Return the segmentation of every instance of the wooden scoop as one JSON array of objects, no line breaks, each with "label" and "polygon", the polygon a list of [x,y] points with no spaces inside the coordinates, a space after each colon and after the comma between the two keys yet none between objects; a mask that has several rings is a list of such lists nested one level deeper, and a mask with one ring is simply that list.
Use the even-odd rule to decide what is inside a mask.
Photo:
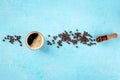
[{"label": "wooden scoop", "polygon": [[117,38],[118,37],[117,33],[113,33],[113,34],[106,35],[98,36],[96,37],[96,41],[98,42],[102,42],[110,40],[108,39]]}]

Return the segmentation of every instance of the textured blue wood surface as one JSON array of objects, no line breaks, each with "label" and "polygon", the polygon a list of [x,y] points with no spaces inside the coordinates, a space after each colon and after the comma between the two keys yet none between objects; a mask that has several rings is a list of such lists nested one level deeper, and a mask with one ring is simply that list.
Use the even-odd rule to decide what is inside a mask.
[{"label": "textured blue wood surface", "polygon": [[[82,33],[85,29],[87,31],[95,37],[102,34],[107,34],[115,32],[119,34],[120,36],[120,0],[0,0],[0,80],[120,80],[120,38],[115,39],[111,40],[108,42],[98,44],[95,46],[90,47],[80,44],[78,49],[77,49],[73,46],[65,45],[65,46],[58,49],[54,46],[50,47],[45,44],[40,50],[33,51],[28,49],[25,44],[25,37],[29,31],[40,31],[44,36],[46,41],[48,39],[47,34],[55,35],[65,30],[72,30],[74,31],[77,27]],[[22,36],[23,47],[20,47],[17,43],[13,45],[9,44],[8,42],[4,43],[2,42],[2,38],[8,34],[12,35],[16,34]]]}]

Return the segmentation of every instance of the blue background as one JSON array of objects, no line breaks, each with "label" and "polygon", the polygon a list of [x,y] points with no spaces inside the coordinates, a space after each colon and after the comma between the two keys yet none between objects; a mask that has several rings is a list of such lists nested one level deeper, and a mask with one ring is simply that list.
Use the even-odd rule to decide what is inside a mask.
[{"label": "blue background", "polygon": [[[83,44],[79,44],[79,48],[77,49],[73,46],[65,45],[59,49],[56,48],[56,46],[47,46],[46,44],[39,50],[33,51],[27,48],[25,44],[25,37],[29,31],[37,31],[41,32],[44,36],[46,41],[48,39],[47,34],[55,35],[66,30],[70,30],[74,31],[78,28],[80,32],[87,31],[95,37],[102,34],[110,34],[116,32],[120,36],[120,0],[0,0],[0,55],[0,80],[120,80],[120,38],[110,40],[110,41],[98,44],[95,46],[89,47]],[[18,43],[12,45],[7,42],[6,43],[2,42],[3,37],[7,35],[7,34],[12,35],[16,34],[22,36],[23,47],[20,47]]]}]

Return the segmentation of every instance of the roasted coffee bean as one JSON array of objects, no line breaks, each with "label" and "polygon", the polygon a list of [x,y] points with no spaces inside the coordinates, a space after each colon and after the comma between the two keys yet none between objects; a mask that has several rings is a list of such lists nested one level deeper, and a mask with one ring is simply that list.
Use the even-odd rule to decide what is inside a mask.
[{"label": "roasted coffee bean", "polygon": [[69,31],[69,33],[72,33],[72,31]]},{"label": "roasted coffee bean", "polygon": [[75,30],[78,31],[78,29]]},{"label": "roasted coffee bean", "polygon": [[78,46],[75,47],[78,48]]},{"label": "roasted coffee bean", "polygon": [[[58,47],[57,45],[57,48],[64,45],[62,44],[63,42],[69,44],[73,43],[71,44],[75,45],[79,43],[78,42],[89,46],[96,45],[95,41],[97,40],[93,39],[93,38],[88,32],[84,31],[83,34],[80,32],[79,31],[77,28],[75,32],[69,31],[68,33],[66,30],[62,33],[60,33],[56,36],[53,36],[53,37],[52,41],[50,41],[48,42],[47,40],[47,45],[51,45],[57,43]],[[78,48],[78,46],[75,47]],[[59,37],[58,39],[56,38]],[[76,33],[76,31],[77,31],[77,32]],[[48,37],[49,37],[49,36],[48,35]]]},{"label": "roasted coffee bean", "polygon": [[53,39],[56,40],[57,38],[57,36],[53,36]]},{"label": "roasted coffee bean", "polygon": [[3,39],[3,42],[5,42],[5,39]]},{"label": "roasted coffee bean", "polygon": [[22,46],[22,44],[19,45]]},{"label": "roasted coffee bean", "polygon": [[7,37],[4,37],[4,39],[7,39]]},{"label": "roasted coffee bean", "polygon": [[50,35],[47,36],[50,37]]},{"label": "roasted coffee bean", "polygon": [[8,37],[4,37],[3,41],[8,40],[10,42],[8,43],[14,44],[15,41],[18,41],[22,46],[22,44],[21,40],[20,42],[21,36],[13,35],[15,36],[9,35],[6,36]]}]

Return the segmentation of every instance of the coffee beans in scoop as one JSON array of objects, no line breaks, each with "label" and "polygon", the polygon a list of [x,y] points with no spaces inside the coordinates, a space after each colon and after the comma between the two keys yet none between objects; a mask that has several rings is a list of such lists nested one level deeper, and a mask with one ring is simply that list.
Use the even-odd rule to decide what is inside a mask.
[{"label": "coffee beans in scoop", "polygon": [[13,35],[15,36],[10,35],[6,35],[8,36],[4,37],[3,41],[2,39],[3,42],[8,41],[10,42],[8,43],[15,44],[13,43],[18,42],[20,46],[22,46],[21,37],[22,36]]},{"label": "coffee beans in scoop", "polygon": [[66,43],[70,45],[76,45],[76,48],[78,48],[78,44],[80,43],[88,46],[96,45],[96,40],[92,38],[94,37],[91,35],[86,31],[82,32],[84,33],[79,32],[79,31],[77,28],[76,31],[72,32],[74,31],[66,31],[66,30],[63,32],[53,36],[49,35],[47,36],[52,39],[48,40],[47,41],[47,45],[51,45],[50,46],[54,45],[58,46],[56,47],[59,48],[65,45],[62,44],[65,43]]}]

